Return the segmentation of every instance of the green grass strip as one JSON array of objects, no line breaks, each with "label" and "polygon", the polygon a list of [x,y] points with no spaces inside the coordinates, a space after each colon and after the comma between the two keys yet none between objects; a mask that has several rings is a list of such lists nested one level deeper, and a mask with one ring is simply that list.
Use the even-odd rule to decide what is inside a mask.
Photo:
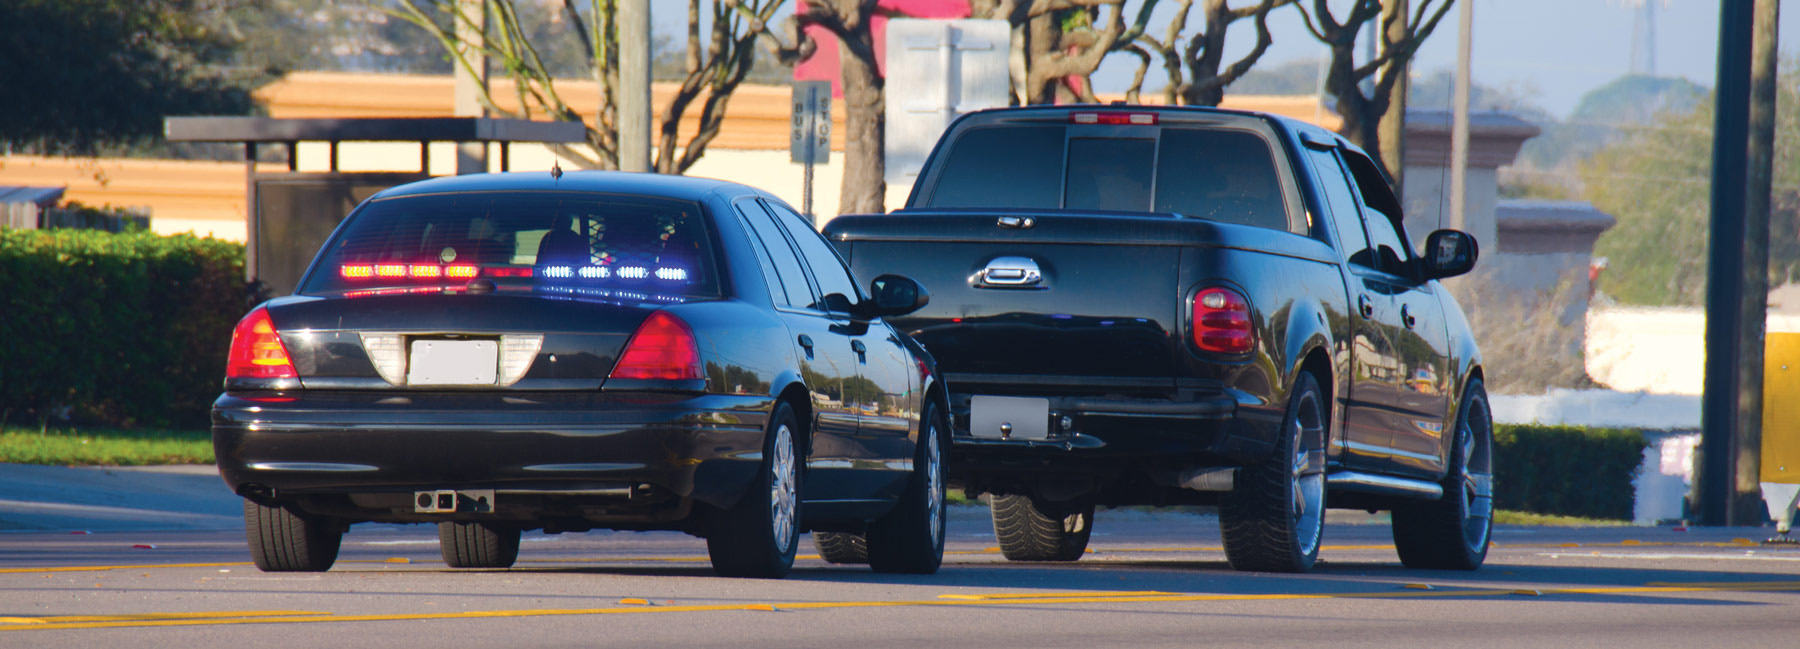
[{"label": "green grass strip", "polygon": [[0,462],[20,464],[126,466],[179,464],[212,464],[215,456],[208,431],[92,428],[52,428],[41,432],[36,427],[9,427],[0,432]]}]

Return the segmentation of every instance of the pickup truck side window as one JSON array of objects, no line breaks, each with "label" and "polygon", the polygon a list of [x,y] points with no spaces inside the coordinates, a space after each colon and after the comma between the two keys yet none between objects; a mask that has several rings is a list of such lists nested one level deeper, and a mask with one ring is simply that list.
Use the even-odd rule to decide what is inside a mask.
[{"label": "pickup truck side window", "polygon": [[972,129],[961,133],[937,175],[936,184],[927,202],[927,207],[1055,209],[1062,194],[1065,128],[1061,126],[1006,126]]},{"label": "pickup truck side window", "polygon": [[1412,277],[1412,251],[1399,225],[1402,214],[1399,203],[1384,177],[1372,161],[1362,154],[1342,149],[1341,154],[1355,182],[1364,206],[1368,208],[1364,215],[1371,247],[1376,251],[1380,270],[1402,277]]},{"label": "pickup truck side window", "polygon": [[742,201],[737,204],[741,213],[749,221],[756,236],[767,249],[774,263],[786,300],[777,300],[778,305],[785,304],[808,309],[816,301],[805,272],[793,248],[769,213],[757,201]]},{"label": "pickup truck side window", "polygon": [[811,270],[823,297],[820,303],[814,304],[810,308],[828,312],[847,312],[859,299],[860,294],[854,280],[835,250],[820,233],[796,213],[779,204],[765,203],[770,211],[776,214],[791,234],[802,256]]},{"label": "pickup truck side window", "polygon": [[1364,231],[1359,209],[1346,174],[1332,150],[1309,149],[1307,154],[1327,200],[1330,220],[1335,227],[1344,258],[1351,263],[1371,268],[1377,268],[1373,256],[1368,250],[1368,241]]},{"label": "pickup truck side window", "polygon": [[[1262,138],[1248,132],[1165,127],[1162,131],[1157,162],[1155,212],[1170,212],[1216,221],[1288,230],[1289,223],[1278,175],[1268,145]],[[1072,144],[1071,165],[1076,158]]]},{"label": "pickup truck side window", "polygon": [[1064,201],[1064,208],[1116,211],[1141,212],[1149,209],[1156,141],[1145,138],[1071,138],[1068,145],[1069,159]]}]

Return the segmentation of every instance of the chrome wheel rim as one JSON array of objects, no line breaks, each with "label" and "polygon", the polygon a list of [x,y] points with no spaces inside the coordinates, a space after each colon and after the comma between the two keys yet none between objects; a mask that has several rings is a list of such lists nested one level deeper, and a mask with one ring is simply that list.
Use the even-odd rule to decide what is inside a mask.
[{"label": "chrome wheel rim", "polygon": [[770,510],[772,526],[776,548],[784,554],[793,546],[797,497],[797,470],[789,425],[781,424],[775,431],[773,454],[771,459]]},{"label": "chrome wheel rim", "polygon": [[1491,420],[1484,398],[1469,399],[1467,415],[1461,419],[1458,434],[1461,509],[1463,516],[1464,537],[1470,551],[1479,551],[1486,546],[1491,529],[1493,485]]},{"label": "chrome wheel rim", "polygon": [[1325,487],[1324,454],[1322,447],[1324,425],[1316,393],[1305,393],[1289,432],[1294,452],[1292,467],[1292,513],[1296,538],[1301,555],[1311,555],[1316,550],[1322,534]]},{"label": "chrome wheel rim", "polygon": [[928,491],[926,498],[928,510],[930,538],[935,545],[942,538],[943,530],[944,486],[941,467],[941,452],[938,432],[936,425],[928,424],[926,432],[926,483]]}]

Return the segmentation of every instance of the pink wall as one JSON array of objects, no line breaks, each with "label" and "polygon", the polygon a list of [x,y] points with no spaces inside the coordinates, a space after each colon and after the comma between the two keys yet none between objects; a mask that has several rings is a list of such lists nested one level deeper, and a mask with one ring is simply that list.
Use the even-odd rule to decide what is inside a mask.
[{"label": "pink wall", "polygon": [[[832,81],[834,97],[842,97],[841,78],[839,72],[839,45],[835,35],[822,27],[808,26],[805,31],[818,45],[813,56],[798,63],[793,77],[798,80]],[[971,11],[967,0],[880,0],[879,9],[908,17],[955,19],[970,17]],[[888,15],[875,16],[871,21],[878,66],[885,77],[885,31]],[[800,11],[807,6],[806,0],[799,0]]]}]

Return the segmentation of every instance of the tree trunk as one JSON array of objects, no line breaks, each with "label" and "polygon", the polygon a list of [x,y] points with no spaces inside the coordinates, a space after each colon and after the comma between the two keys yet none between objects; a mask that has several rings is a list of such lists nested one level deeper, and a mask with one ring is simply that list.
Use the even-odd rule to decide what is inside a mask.
[{"label": "tree trunk", "polygon": [[[841,79],[844,97],[845,123],[844,134],[846,145],[839,213],[883,213],[885,195],[884,124],[885,118],[884,85],[872,56],[866,60],[856,55],[847,43],[840,42]],[[873,53],[872,38],[859,49]]]},{"label": "tree trunk", "polygon": [[1744,261],[1740,349],[1738,412],[1739,424],[1734,503],[1735,522],[1743,525],[1763,520],[1760,492],[1766,309],[1769,279],[1768,248],[1777,102],[1778,28],[1779,0],[1755,0],[1751,74],[1745,235],[1743,245]]},{"label": "tree trunk", "polygon": [[[1381,72],[1382,76],[1392,75],[1394,80],[1389,86],[1383,102],[1385,106],[1377,126],[1378,150],[1372,147],[1368,152],[1377,157],[1392,179],[1394,192],[1404,200],[1402,189],[1404,169],[1404,126],[1409,84],[1408,69],[1410,57],[1402,57],[1392,62]],[[1389,0],[1383,7],[1381,24],[1388,26],[1385,43],[1402,43],[1409,39],[1407,24],[1410,5],[1409,0]]]}]

